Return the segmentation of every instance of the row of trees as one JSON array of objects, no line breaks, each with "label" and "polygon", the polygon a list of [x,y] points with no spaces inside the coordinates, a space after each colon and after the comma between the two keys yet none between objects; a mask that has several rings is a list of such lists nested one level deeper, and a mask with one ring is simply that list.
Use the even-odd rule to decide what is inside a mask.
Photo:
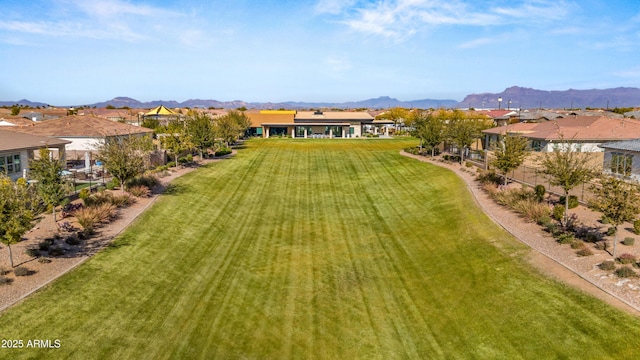
[{"label": "row of trees", "polygon": [[487,129],[493,126],[493,120],[483,115],[468,113],[458,110],[424,110],[416,109],[406,113],[405,125],[411,129],[411,134],[420,140],[420,152],[425,146],[434,155],[436,147],[440,145],[443,141],[449,141],[455,144],[459,150],[461,155],[461,159],[464,160],[465,153],[482,135],[482,130]]},{"label": "row of trees", "polygon": [[178,119],[172,120],[165,126],[161,126],[156,118],[146,118],[142,125],[153,129],[157,135],[163,148],[169,151],[176,159],[176,166],[178,157],[181,153],[194,149],[198,151],[201,157],[209,149],[214,149],[217,147],[222,147],[227,148],[245,134],[251,125],[250,119],[242,112],[233,110],[229,111],[226,115],[214,118],[205,113],[191,110],[186,115],[184,119]]}]

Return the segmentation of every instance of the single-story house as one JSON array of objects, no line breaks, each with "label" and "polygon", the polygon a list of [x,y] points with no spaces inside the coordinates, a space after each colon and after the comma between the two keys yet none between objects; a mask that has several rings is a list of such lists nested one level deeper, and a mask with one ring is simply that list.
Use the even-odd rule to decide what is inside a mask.
[{"label": "single-story house", "polygon": [[153,130],[142,127],[134,126],[91,115],[72,115],[55,119],[34,123],[27,126],[8,126],[4,128],[13,132],[19,132],[33,135],[50,137],[68,141],[70,142],[66,147],[67,160],[74,160],[82,163],[91,162],[92,154],[96,152],[97,145],[101,142],[126,136],[150,136]]},{"label": "single-story house", "polygon": [[306,111],[284,110],[263,110],[261,111],[251,111],[244,113],[250,118],[252,123],[250,132],[254,135],[262,136],[266,138],[274,136],[290,136],[294,138],[350,138],[363,136],[365,125],[376,129],[384,123],[375,122],[373,117],[367,112],[333,111]]},{"label": "single-story house", "polygon": [[614,118],[603,116],[570,116],[540,123],[519,123],[483,130],[485,141],[489,149],[505,134],[517,134],[529,139],[531,148],[536,151],[545,152],[551,152],[557,144],[563,140],[570,142],[575,149],[582,152],[604,152],[601,144],[614,141],[628,140],[640,138],[640,120],[620,118]]},{"label": "single-story house", "polygon": [[72,142],[67,140],[29,134],[11,131],[7,131],[3,129],[0,129],[0,172],[15,180],[21,177],[26,177],[29,169],[29,161],[38,156],[37,151],[42,148],[48,148],[56,153],[56,156],[64,161],[66,155],[64,147]]},{"label": "single-story house", "polygon": [[627,177],[640,182],[640,138],[629,140],[604,143],[599,146],[604,149],[603,169],[605,173]]}]

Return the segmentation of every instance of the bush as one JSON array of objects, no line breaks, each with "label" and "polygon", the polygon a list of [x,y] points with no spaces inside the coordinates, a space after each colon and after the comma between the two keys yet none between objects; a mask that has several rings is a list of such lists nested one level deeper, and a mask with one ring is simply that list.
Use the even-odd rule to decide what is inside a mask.
[{"label": "bush", "polygon": [[38,257],[42,254],[40,254],[40,250],[37,248],[28,248],[25,250],[25,254],[31,257]]},{"label": "bush", "polygon": [[114,190],[117,186],[118,188],[119,181],[116,180],[118,179],[113,178],[112,180],[106,183],[106,188],[109,190]]},{"label": "bush", "polygon": [[622,264],[632,264],[636,262],[637,260],[635,256],[635,255],[627,253],[622,253],[617,259],[618,262]]},{"label": "bush", "polygon": [[41,257],[38,260],[39,263],[51,263],[51,260],[47,258]]},{"label": "bush", "polygon": [[608,243],[605,241],[599,241],[594,244],[596,245],[594,245],[597,250],[601,250],[605,251],[610,248],[609,247]]},{"label": "bush", "polygon": [[623,278],[637,277],[636,273],[632,268],[627,266],[625,266],[618,268],[615,272],[615,273],[618,277]]},{"label": "bush", "polygon": [[10,284],[13,280],[4,276],[0,276],[0,286],[2,285],[6,285]]},{"label": "bush", "polygon": [[102,185],[97,187],[97,191],[102,193],[103,192],[107,189],[106,186]]},{"label": "bush", "polygon": [[64,255],[65,252],[64,249],[56,246],[57,247],[51,247],[49,250],[49,255],[55,257]]},{"label": "bush", "polygon": [[151,191],[148,187],[141,185],[139,186],[135,186],[128,188],[128,192],[132,195],[136,197],[148,197],[151,195]]},{"label": "bush", "polygon": [[548,219],[550,220],[549,216],[550,214],[548,206],[546,204],[538,202],[532,199],[517,200],[512,206],[513,209],[527,219],[534,222],[539,223]]},{"label": "bush", "polygon": [[[571,209],[578,207],[579,204],[577,196],[573,195],[570,195],[569,198],[569,202],[568,206],[570,210]],[[564,205],[565,203],[565,196],[561,196],[559,199],[559,202]]]},{"label": "bush", "polygon": [[546,216],[542,216],[535,220],[538,225],[546,227],[546,225],[552,222],[551,216],[547,215]]},{"label": "bush", "polygon": [[158,179],[155,175],[147,173],[147,174],[140,176],[134,178],[127,182],[127,184],[126,188],[128,189],[131,187],[141,186],[145,186],[150,189],[156,186],[160,183]]},{"label": "bush", "polygon": [[631,237],[625,237],[622,243],[627,246],[631,246],[634,245],[635,241],[635,238]]},{"label": "bush", "polygon": [[215,156],[217,157],[227,155],[232,153],[232,150],[229,148],[224,147],[222,148],[221,148],[215,152]]},{"label": "bush", "polygon": [[602,215],[600,221],[603,224],[609,224],[610,222],[608,218],[604,215]]},{"label": "bush", "polygon": [[64,241],[68,244],[71,245],[76,245],[80,244],[80,240],[78,239],[77,235],[74,235],[67,237],[68,238]]},{"label": "bush", "polygon": [[594,254],[593,253],[589,248],[585,247],[576,252],[577,255],[582,257],[586,256],[590,256]]},{"label": "bush", "polygon": [[544,186],[542,185],[536,185],[534,189],[535,198],[538,202],[542,202],[544,199],[546,192],[546,190]]},{"label": "bush", "polygon": [[112,205],[118,208],[125,207],[126,207],[134,203],[135,203],[135,199],[129,194],[121,194],[123,195],[112,196],[109,200],[111,205]]},{"label": "bush", "polygon": [[611,236],[615,235],[617,231],[615,227],[609,227],[607,230],[606,234],[607,236]]},{"label": "bush", "polygon": [[42,251],[48,251],[51,245],[51,243],[50,242],[45,240],[45,241],[40,242],[38,245],[38,249]]},{"label": "bush", "polygon": [[553,207],[553,211],[552,213],[553,218],[559,221],[560,221],[563,219],[565,211],[565,209],[564,205],[558,204]]},{"label": "bush", "polygon": [[415,155],[418,155],[419,153],[419,148],[415,147],[409,147],[404,149],[405,152]]},{"label": "bush", "polygon": [[551,222],[547,223],[544,230],[551,234],[555,236],[559,234],[561,230],[559,224],[558,224],[554,222]]},{"label": "bush", "polygon": [[604,261],[598,265],[600,269],[605,270],[615,270],[616,268],[615,262],[611,260],[607,260],[605,261]]},{"label": "bush", "polygon": [[498,174],[497,174],[493,171],[484,171],[480,173],[479,173],[476,178],[481,184],[492,184],[496,186],[501,183],[500,180],[501,180]]},{"label": "bush", "polygon": [[633,223],[633,232],[638,235],[640,235],[640,220],[635,220]]},{"label": "bush", "polygon": [[15,276],[27,276],[32,274],[32,271],[25,267],[19,266],[15,268],[14,271]]},{"label": "bush", "polygon": [[87,199],[91,194],[91,190],[88,188],[84,188],[79,191],[79,198],[83,200],[83,201]]},{"label": "bush", "polygon": [[569,233],[563,233],[559,235],[557,241],[561,244],[570,244],[574,242],[575,238],[573,234]]},{"label": "bush", "polygon": [[580,249],[585,248],[585,244],[584,242],[579,240],[574,240],[576,241],[571,242],[571,248],[574,249]]},{"label": "bush", "polygon": [[11,271],[5,268],[0,267],[0,276],[3,275],[5,275],[9,273]]}]

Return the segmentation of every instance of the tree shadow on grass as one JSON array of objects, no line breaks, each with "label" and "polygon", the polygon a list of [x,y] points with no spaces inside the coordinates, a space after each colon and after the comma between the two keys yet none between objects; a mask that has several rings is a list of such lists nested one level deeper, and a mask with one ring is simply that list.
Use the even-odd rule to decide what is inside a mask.
[{"label": "tree shadow on grass", "polygon": [[161,188],[161,193],[165,195],[180,195],[186,193],[188,189],[188,187],[182,184],[177,184],[171,183]]}]

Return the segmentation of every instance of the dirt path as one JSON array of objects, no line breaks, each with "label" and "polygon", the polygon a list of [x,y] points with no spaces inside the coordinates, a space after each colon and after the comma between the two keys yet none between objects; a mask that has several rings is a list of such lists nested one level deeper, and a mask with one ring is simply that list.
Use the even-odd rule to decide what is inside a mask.
[{"label": "dirt path", "polygon": [[[452,170],[466,182],[477,203],[491,219],[522,242],[531,247],[534,251],[529,254],[527,260],[542,273],[581,290],[633,315],[640,316],[640,279],[621,279],[608,272],[600,270],[597,266],[601,261],[612,259],[608,253],[591,248],[595,255],[580,258],[568,245],[560,245],[537,224],[528,222],[507,208],[496,203],[481,189],[479,183],[475,181],[475,167],[468,169],[458,164],[452,164],[421,156],[414,155],[401,151],[402,155]],[[580,206],[572,211],[576,213],[582,223],[598,227],[605,227],[598,222],[600,214]],[[637,245],[630,247],[618,245],[619,254],[626,252],[638,255],[640,251]],[[629,236],[635,236],[628,230],[628,224],[620,229],[619,239]]]},{"label": "dirt path", "polygon": [[[17,278],[12,272],[5,276],[12,280],[12,284],[0,286],[0,312],[28,296],[84,262],[107,245],[158,199],[164,189],[172,180],[196,169],[196,167],[184,167],[176,170],[172,169],[169,176],[160,178],[160,185],[149,198],[137,198],[135,203],[128,207],[118,210],[118,219],[97,230],[97,234],[75,246],[70,246],[62,240],[56,240],[56,245],[65,249],[65,255],[58,257],[44,256],[40,259],[51,260],[46,264],[26,254],[25,250],[29,248],[37,248],[39,243],[47,238],[51,238],[56,232],[56,226],[53,222],[52,214],[45,214],[34,228],[26,234],[23,241],[11,247],[15,266],[27,267],[33,274]],[[11,269],[6,245],[0,245],[0,269]],[[207,159],[200,161],[202,165],[222,160],[235,154],[235,149],[232,154],[219,159]],[[74,224],[72,219],[59,219],[58,224],[68,220]]]}]

